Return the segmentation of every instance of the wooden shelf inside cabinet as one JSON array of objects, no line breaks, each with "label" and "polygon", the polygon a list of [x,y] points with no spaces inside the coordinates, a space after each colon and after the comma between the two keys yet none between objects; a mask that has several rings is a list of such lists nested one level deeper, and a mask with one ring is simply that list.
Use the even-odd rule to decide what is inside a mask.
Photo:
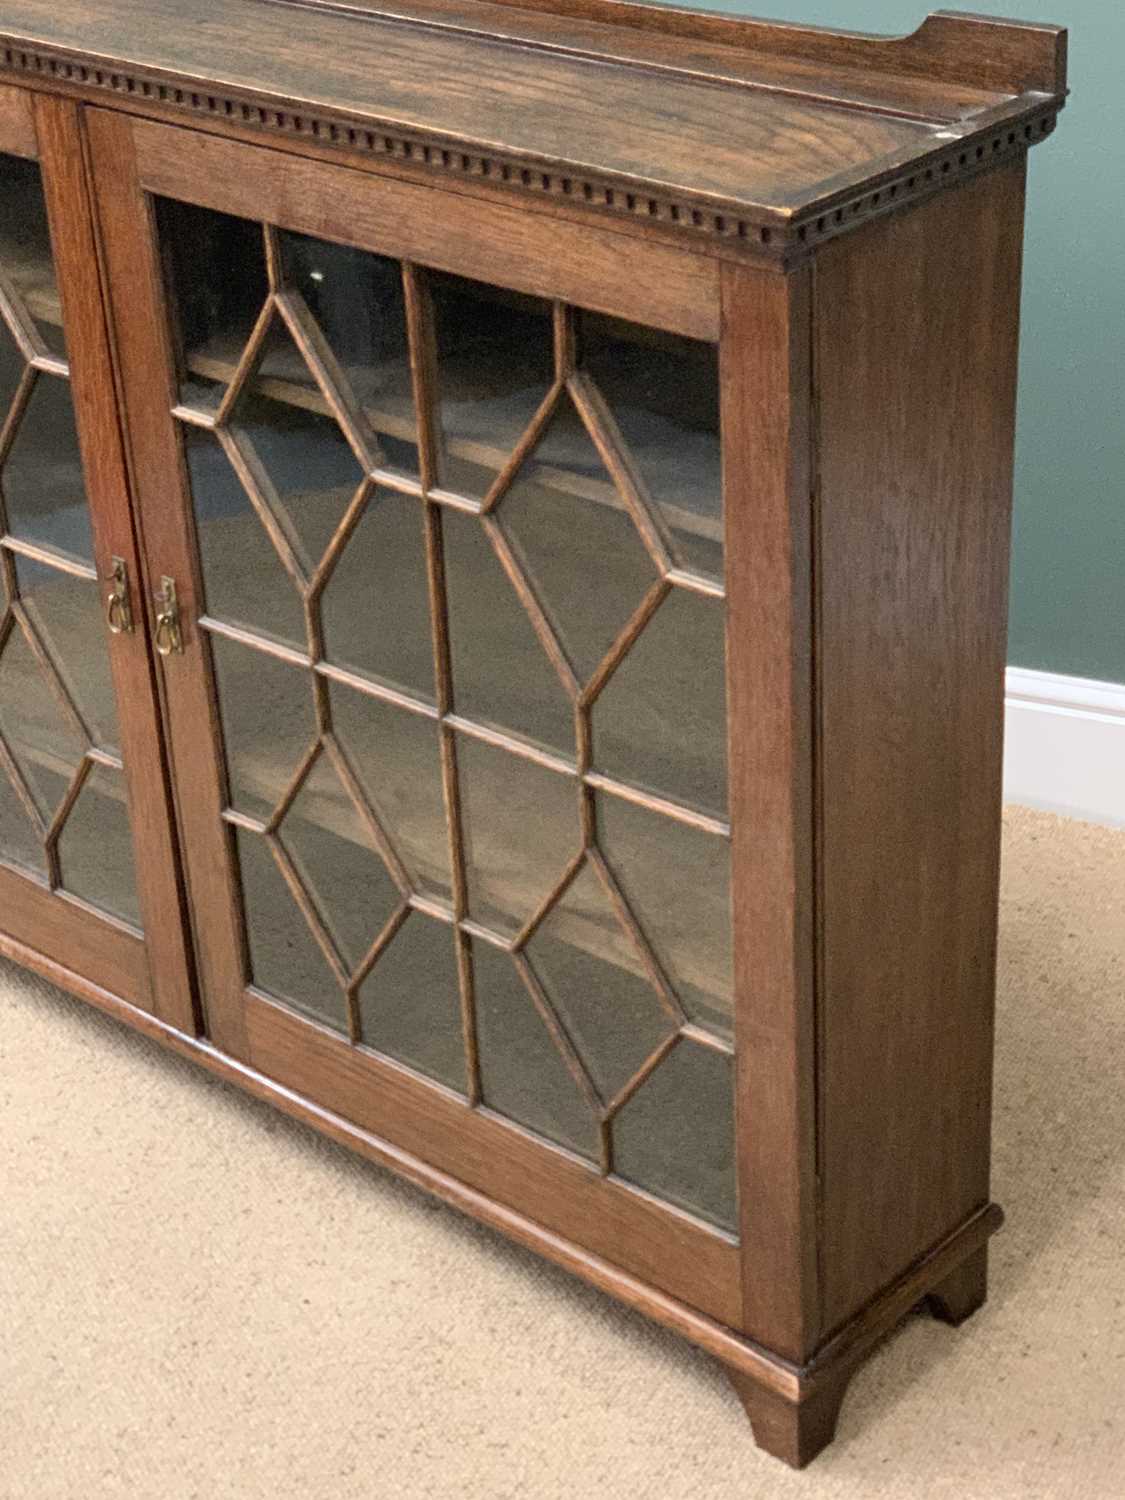
[{"label": "wooden shelf inside cabinet", "polygon": [[[653,427],[645,457],[646,467],[660,467],[671,483],[664,490],[663,510],[671,523],[712,542],[722,541],[722,518],[699,513],[708,493],[718,495],[717,475],[708,475],[709,483],[700,484],[689,466],[691,455],[683,455],[676,431],[665,434]],[[387,373],[347,363],[343,372],[374,431],[412,444],[418,441],[418,428],[410,399],[393,400],[381,393]],[[253,384],[259,396],[323,416],[331,414],[328,402],[295,352],[267,359]],[[21,290],[22,303],[36,320],[55,328],[62,328],[61,302],[49,268],[38,264],[18,246],[6,241],[0,226],[0,261]],[[447,436],[446,449],[450,458],[498,472],[521,434],[519,409],[506,413],[492,402],[489,413],[490,429],[479,436]],[[236,373],[243,347],[236,341],[219,339],[184,351],[185,372],[221,389],[229,385]],[[624,506],[612,483],[580,474],[573,463],[569,468],[540,464],[537,482],[559,493],[584,497],[618,511]],[[469,349],[460,368],[450,362],[445,366],[443,395],[455,403],[463,391],[479,400],[478,375]],[[619,323],[614,326],[620,337],[635,339],[647,331]],[[649,330],[649,341],[658,347],[662,335]],[[198,418],[205,423],[208,413],[200,408]],[[611,401],[615,394],[611,384],[606,393]]]},{"label": "wooden shelf inside cabinet", "polygon": [[0,226],[0,264],[18,289],[22,303],[35,319],[61,329],[63,325],[61,301],[51,268],[42,264],[7,239]]},{"label": "wooden shelf inside cabinet", "polygon": [[[725,1362],[762,1448],[799,1467],[826,1445],[855,1364],[918,1301],[960,1323],[986,1298],[988,1241],[1003,1219],[990,1197],[989,1156],[1006,604],[1026,154],[1052,132],[1067,97],[1065,30],[941,10],[898,38],[616,0],[150,0],[141,19],[127,0],[0,1],[0,948],[675,1328]],[[98,733],[82,717],[98,690]]]},{"label": "wooden shelf inside cabinet", "polygon": [[[719,542],[723,533],[721,517],[700,514],[701,499],[713,486],[692,483],[693,476],[687,471],[673,432],[666,438],[656,432],[645,456],[647,465],[660,465],[681,490],[665,489],[663,508],[670,522],[704,539]],[[367,394],[381,385],[381,374],[370,367],[344,365],[344,374],[374,432],[410,443],[418,442],[418,428],[410,400]],[[498,473],[523,432],[519,408],[513,405],[507,413],[493,402],[489,412],[490,429],[477,436],[447,436],[446,448],[449,458]],[[328,402],[296,355],[264,362],[254,386],[260,396],[320,415],[331,415]],[[611,483],[582,475],[572,463],[571,467],[539,465],[536,482],[557,493],[585,498],[620,512],[625,506]],[[224,388],[235,374],[241,349],[236,344],[216,342],[185,351],[186,372]],[[468,357],[463,373],[447,364],[442,394],[456,403],[462,390],[479,400],[479,374]]]}]

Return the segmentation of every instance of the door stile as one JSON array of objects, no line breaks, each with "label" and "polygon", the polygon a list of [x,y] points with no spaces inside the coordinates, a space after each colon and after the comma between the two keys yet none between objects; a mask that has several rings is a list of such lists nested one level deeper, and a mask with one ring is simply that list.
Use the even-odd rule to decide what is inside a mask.
[{"label": "door stile", "polygon": [[724,440],[724,495],[728,534],[728,688],[735,956],[735,1018],[744,1330],[764,1346],[800,1364],[814,1351],[817,1335],[817,1214],[815,1058],[815,845],[813,653],[813,453],[810,266],[785,273],[723,266],[722,388]]},{"label": "door stile", "polygon": [[221,773],[214,747],[220,742],[218,712],[195,621],[202,612],[202,595],[190,525],[191,504],[183,452],[169,414],[175,404],[174,359],[169,338],[164,286],[152,208],[136,174],[131,120],[106,111],[87,110],[85,116],[110,317],[123,395],[129,415],[127,438],[136,499],[144,582],[142,608],[151,622],[165,576],[175,579],[183,651],[158,662],[166,730],[174,769],[173,792],[180,837],[184,847],[183,875],[190,909],[206,1032],[221,1049],[243,1062],[249,1058],[241,996],[245,986],[239,899],[227,857],[209,862],[206,881],[193,880],[191,850],[208,850],[221,827],[224,802]]}]

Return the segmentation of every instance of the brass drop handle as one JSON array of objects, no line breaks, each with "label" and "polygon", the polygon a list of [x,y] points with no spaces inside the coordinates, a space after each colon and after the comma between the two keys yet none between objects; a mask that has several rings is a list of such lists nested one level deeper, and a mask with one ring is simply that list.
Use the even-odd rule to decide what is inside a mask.
[{"label": "brass drop handle", "polygon": [[115,556],[112,560],[111,580],[112,588],[106,598],[106,613],[108,629],[114,635],[131,634],[134,628],[129,593],[127,567],[124,559]]},{"label": "brass drop handle", "polygon": [[161,589],[155,596],[156,609],[154,635],[154,644],[159,655],[167,657],[184,652],[180,622],[179,607],[175,581],[166,575],[161,581]]}]

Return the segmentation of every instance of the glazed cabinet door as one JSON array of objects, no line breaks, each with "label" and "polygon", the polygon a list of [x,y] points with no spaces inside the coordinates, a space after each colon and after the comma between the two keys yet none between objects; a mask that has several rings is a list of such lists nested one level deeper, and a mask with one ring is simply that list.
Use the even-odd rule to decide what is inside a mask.
[{"label": "glazed cabinet door", "polygon": [[193,1016],[170,819],[127,492],[82,156],[78,109],[8,89],[0,91],[0,942],[11,955],[66,973],[188,1030]]},{"label": "glazed cabinet door", "polygon": [[98,113],[90,128],[152,591],[178,614],[159,639],[208,1030],[217,1043],[260,1070],[518,1211],[730,1323],[739,1312],[726,746],[724,561],[715,278],[706,261],[591,231],[573,259],[557,251],[575,227],[510,225],[512,210],[270,151]]}]

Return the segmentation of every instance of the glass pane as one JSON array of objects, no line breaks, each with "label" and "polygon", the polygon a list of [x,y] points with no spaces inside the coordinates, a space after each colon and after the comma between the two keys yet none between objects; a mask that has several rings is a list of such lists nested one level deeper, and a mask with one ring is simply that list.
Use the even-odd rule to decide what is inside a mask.
[{"label": "glass pane", "polygon": [[35,162],[0,154],[0,199],[5,207],[0,223],[0,270],[9,280],[24,309],[32,318],[49,352],[65,358],[61,305],[53,261],[47,212],[40,170]]},{"label": "glass pane", "polygon": [[[0,651],[0,728],[44,830],[78,788],[56,841],[63,889],[139,929],[140,919],[124,778],[120,770],[84,761],[92,745],[116,755],[120,736],[98,582],[10,552],[0,562],[2,603],[8,604],[10,591],[18,595],[25,611],[27,631],[15,620]],[[7,441],[0,462],[0,492],[10,535],[93,566],[93,540],[71,389],[66,375],[40,370],[30,376],[7,318],[33,322],[48,353],[66,359],[62,312],[39,168],[33,163],[0,156],[0,272],[15,309],[0,309],[0,427],[8,419]],[[46,880],[49,874],[42,834],[7,775],[0,771],[0,855]]]},{"label": "glass pane", "polygon": [[222,637],[211,636],[211,647],[224,741],[231,807],[264,821],[272,814],[316,737],[316,723],[309,672]]},{"label": "glass pane", "polygon": [[421,892],[449,904],[452,899],[448,826],[444,801],[439,732],[436,722],[338,684],[331,684],[333,733],[415,886]]},{"label": "glass pane", "polygon": [[267,298],[268,288],[262,230],[258,224],[173,200],[157,199],[157,216],[170,302],[179,337],[181,404],[201,410],[211,410],[219,404]]},{"label": "glass pane", "polygon": [[19,383],[25,368],[25,362],[10,331],[0,314],[0,428],[2,428],[16,394]]},{"label": "glass pane", "polygon": [[[397,262],[360,250],[284,231],[280,237],[286,281],[299,291],[343,371],[352,393],[364,410],[384,452],[381,466],[416,478],[418,472],[417,435],[401,269]],[[263,370],[263,374],[300,384],[308,394],[313,382],[303,365],[287,370]]]},{"label": "glass pane", "polygon": [[93,545],[76,426],[68,381],[62,378],[39,373],[0,472],[0,485],[7,508],[9,532],[18,538],[54,548],[89,563],[93,558]]},{"label": "glass pane", "polygon": [[452,927],[421,914],[413,912],[379,959],[359,992],[363,1040],[367,1045],[414,1068],[462,1093],[467,1089],[458,975]]},{"label": "glass pane", "polygon": [[454,704],[458,714],[488,723],[571,757],[575,754],[574,714],[569,699],[478,519],[448,510],[443,515],[443,525]]},{"label": "glass pane", "polygon": [[725,611],[722,601],[675,588],[652,617],[595,702],[593,716],[593,760],[598,770],[701,810],[725,817],[727,802],[726,756]]},{"label": "glass pane", "polygon": [[374,836],[339,779],[326,754],[321,754],[279,827],[280,836],[337,948],[347,970],[353,973],[402,899],[378,852]]},{"label": "glass pane", "polygon": [[0,727],[46,824],[50,822],[64,797],[87,746],[63,710],[42,671],[19,625],[13,627],[0,657]]},{"label": "glass pane", "polygon": [[434,702],[434,664],[422,508],[419,501],[382,489],[370,498],[362,516],[331,573],[321,603],[326,660],[359,672]]},{"label": "glass pane", "polygon": [[123,773],[97,764],[90,771],[77,798],[64,823],[58,846],[63,887],[74,895],[138,928],[142,926],[136,883],[134,856]]},{"label": "glass pane", "polygon": [[581,1092],[553,1041],[509,956],[480,939],[473,942],[478,1042],[483,1100],[488,1107],[589,1158],[597,1158],[599,1149],[598,1126]]},{"label": "glass pane", "polygon": [[582,367],[595,381],[614,416],[631,455],[667,523],[680,564],[721,581],[723,576],[723,525],[719,420],[718,347],[595,314],[584,314],[582,322]]},{"label": "glass pane", "polygon": [[686,1038],[672,1050],[615,1118],[613,1125],[615,1174],[727,1229],[736,1229],[737,1212],[734,1159],[733,1063],[730,1057]]},{"label": "glass pane", "polygon": [[43,844],[22,802],[2,768],[0,768],[0,860],[16,865],[37,875],[44,880],[49,877]]},{"label": "glass pane", "polygon": [[640,925],[691,1019],[729,1038],[732,1033],[733,990],[729,842],[606,794],[598,798],[599,841]]},{"label": "glass pane", "polygon": [[440,403],[446,450],[445,487],[474,498],[484,497],[552,386],[554,375],[552,319],[549,305],[541,300],[449,275],[431,274],[439,361]]},{"label": "glass pane", "polygon": [[305,611],[296,588],[286,572],[243,487],[216,437],[197,428],[182,428],[192,488],[197,539],[203,576],[206,610],[212,617],[259,633],[302,650],[308,649]]},{"label": "glass pane", "polygon": [[604,1099],[612,1099],[676,1027],[647,978],[635,944],[620,925],[604,889],[593,868],[587,865],[533,936],[527,950],[534,969]]},{"label": "glass pane", "polygon": [[35,629],[98,747],[116,754],[119,740],[116,703],[104,631],[101,584],[17,556],[15,563],[20,596]]},{"label": "glass pane", "polygon": [[311,377],[285,325],[276,316],[266,337],[262,359],[235,403],[229,424],[260,493],[275,516],[307,577],[320,563],[364,477],[364,471],[318,387],[294,386],[292,394],[272,373],[279,368],[290,374],[298,367],[311,383]]},{"label": "glass pane", "polygon": [[262,837],[237,829],[236,835],[251,983],[313,1019],[344,1033],[348,1031],[346,999]]},{"label": "glass pane", "polygon": [[514,935],[541,906],[581,845],[576,781],[483,742],[459,734],[457,748],[466,854],[469,916],[500,934]]},{"label": "glass pane", "polygon": [[581,681],[588,681],[656,579],[658,572],[570,399],[566,397],[533,454],[522,467],[497,512]]}]

